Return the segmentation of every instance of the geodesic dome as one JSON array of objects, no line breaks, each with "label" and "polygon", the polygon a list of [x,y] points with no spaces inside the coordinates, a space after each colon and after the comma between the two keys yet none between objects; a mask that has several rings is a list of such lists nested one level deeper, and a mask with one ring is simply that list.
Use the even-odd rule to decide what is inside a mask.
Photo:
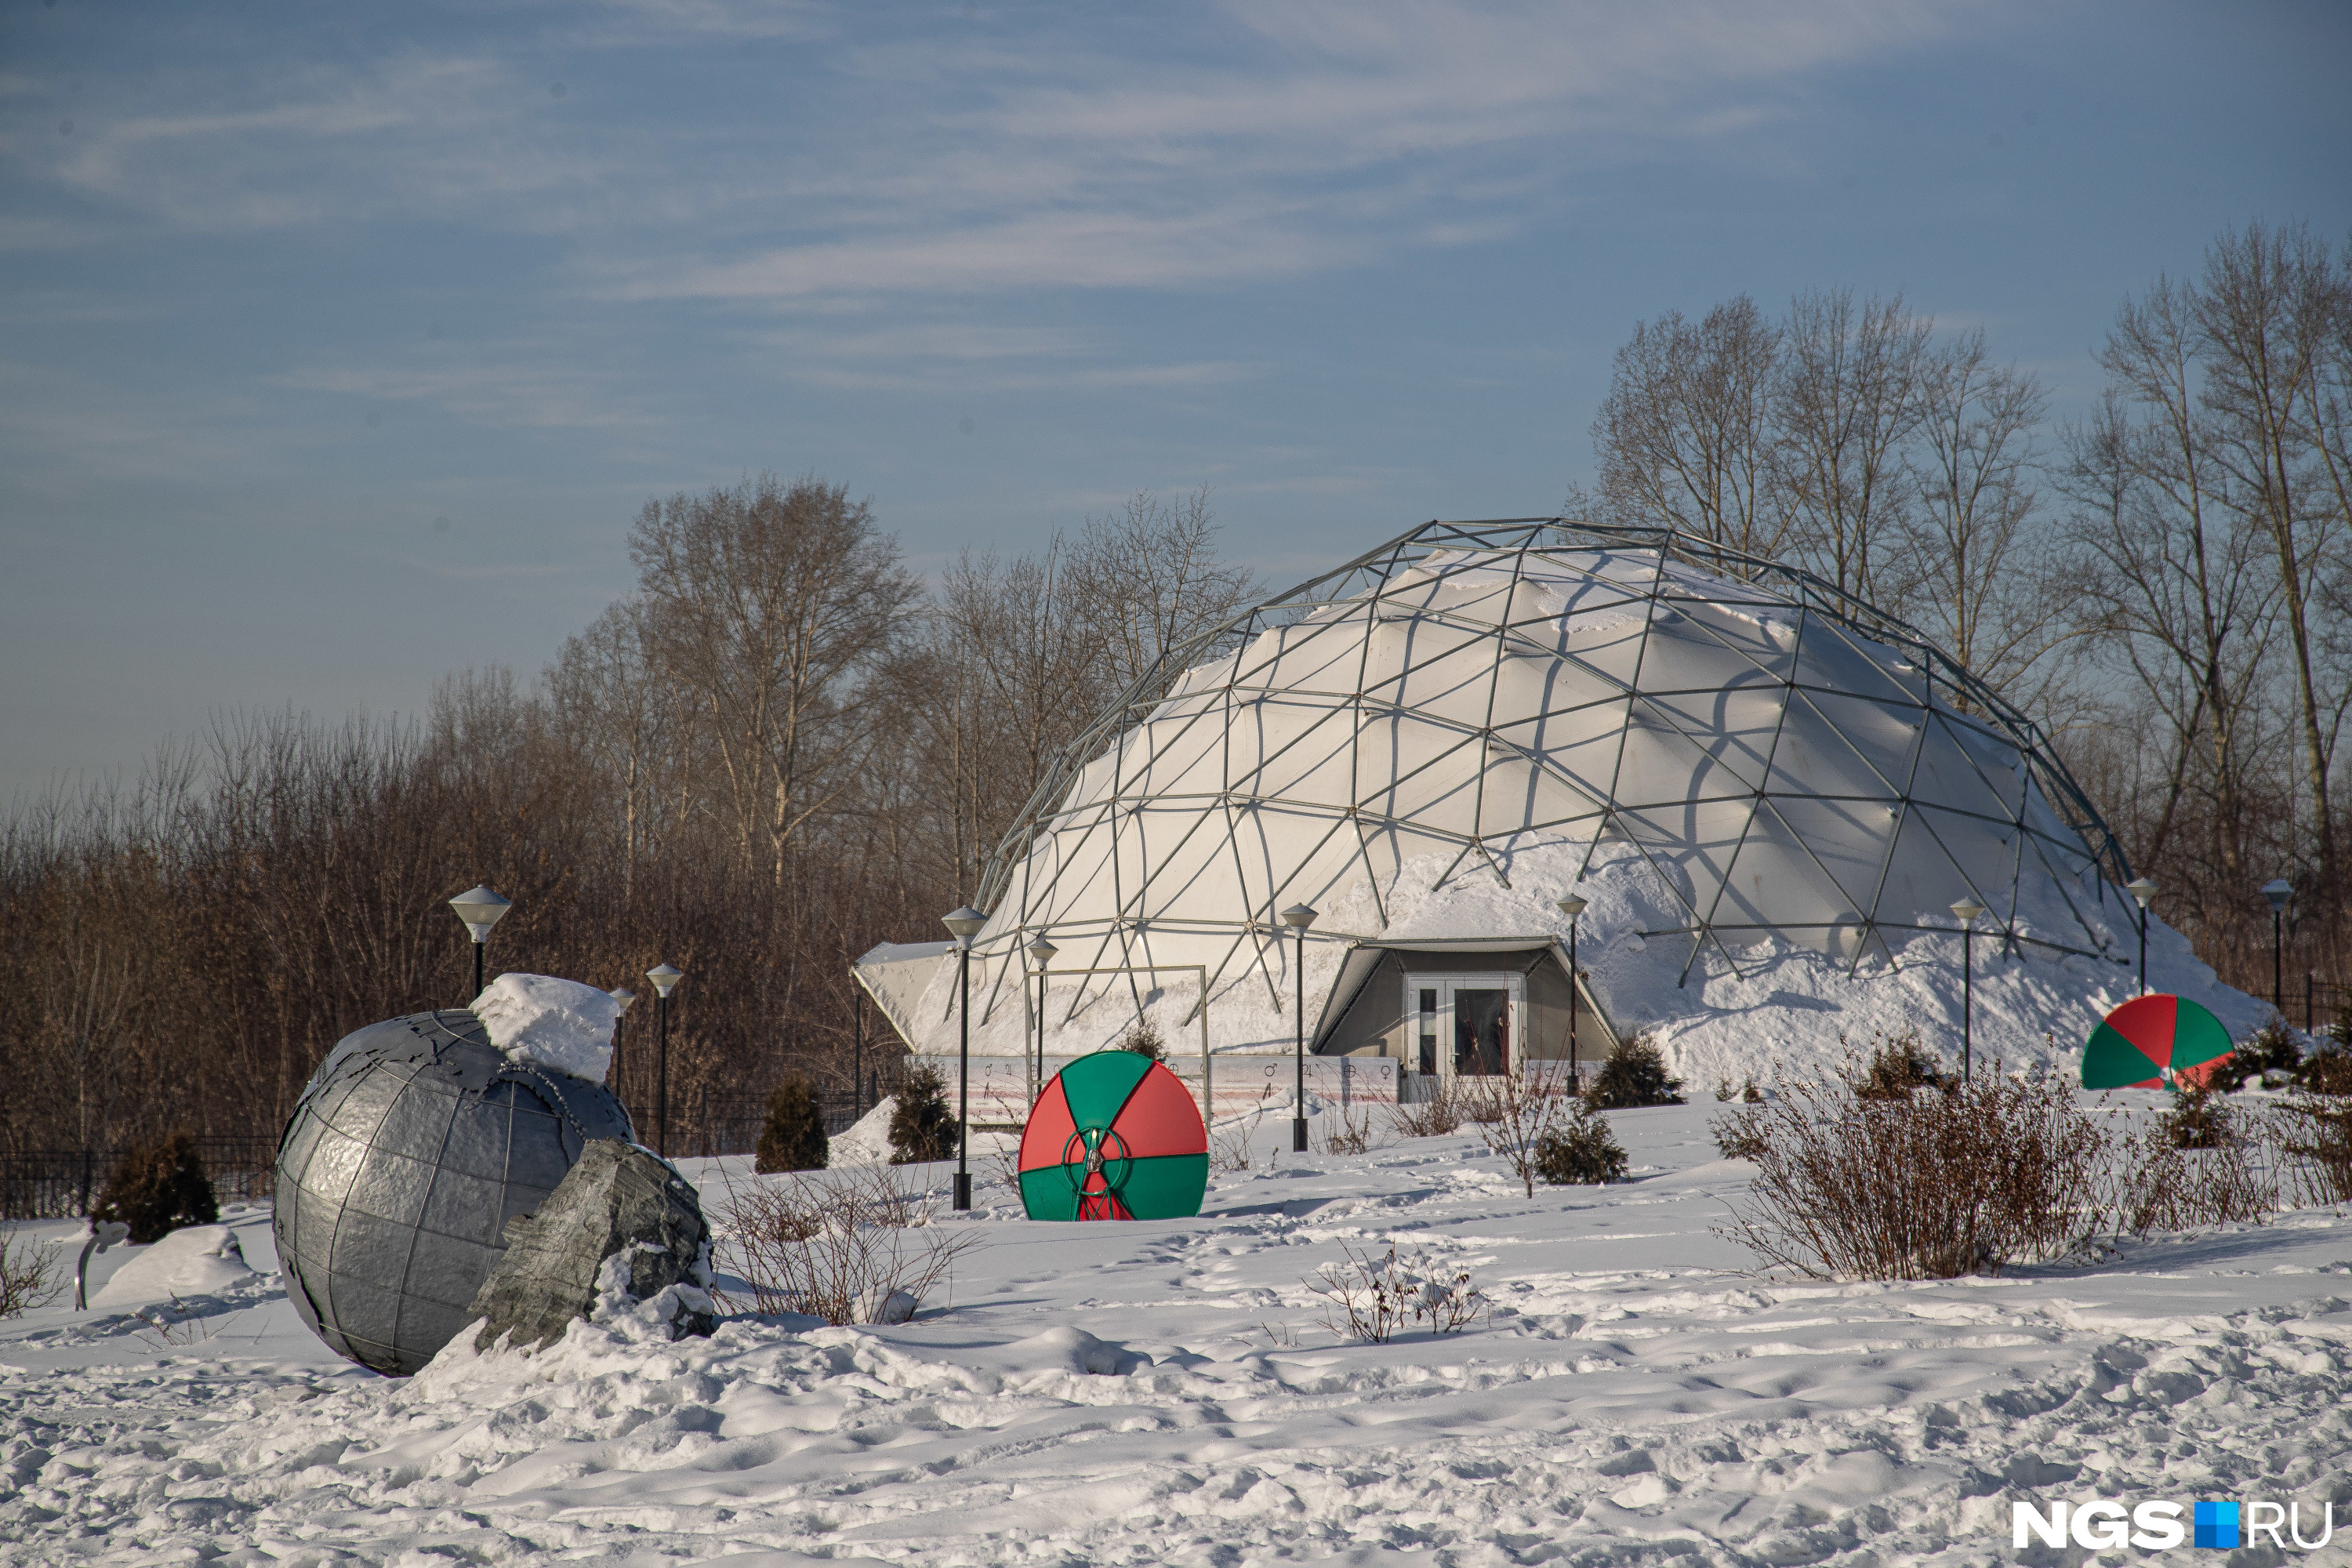
[{"label": "geodesic dome", "polygon": [[[1800,571],[1668,531],[1591,526],[1555,519],[1428,524],[1176,648],[1066,751],[1002,844],[980,895],[992,917],[973,953],[976,1023],[1024,995],[1017,945],[1041,931],[1061,948],[1055,968],[1126,971],[1101,983],[1141,994],[1141,966],[1202,964],[1211,994],[1278,1014],[1292,989],[1281,908],[1302,901],[1322,909],[1307,954],[1391,937],[1400,896],[1414,903],[1465,879],[1556,897],[1604,863],[1647,884],[1645,939],[1681,938],[1684,973],[1705,954],[1738,972],[1743,949],[1768,940],[1811,949],[1851,971],[1917,932],[1958,931],[1950,905],[1966,895],[1987,908],[1977,927],[2006,951],[2114,957],[2124,860],[2108,830],[2031,721],[1907,626]],[[933,980],[923,1019],[933,1049],[952,1038],[952,1010],[939,1005],[950,964]]]},{"label": "geodesic dome", "polygon": [[400,1017],[363,1027],[341,1040],[313,1076],[289,1122],[276,1163],[274,1232],[289,1298],[304,1321],[337,1353],[380,1372],[405,1376],[420,1370],[470,1319],[470,1303],[505,1248],[505,1221],[538,1210],[593,1139],[635,1140],[627,1112],[604,1086],[535,1066],[499,1050],[474,1012],[451,1010]]}]

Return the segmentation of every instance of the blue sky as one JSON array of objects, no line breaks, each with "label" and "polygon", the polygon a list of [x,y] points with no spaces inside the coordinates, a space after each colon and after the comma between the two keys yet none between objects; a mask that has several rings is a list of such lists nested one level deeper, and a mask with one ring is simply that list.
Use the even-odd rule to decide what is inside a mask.
[{"label": "blue sky", "polygon": [[927,571],[970,545],[1020,551],[1139,489],[1211,486],[1229,551],[1286,583],[1426,519],[1546,512],[1591,468],[1588,426],[1633,321],[1748,291],[1771,310],[1810,284],[1895,291],[2044,374],[2063,414],[2096,391],[2089,353],[2122,298],[2250,218],[2352,232],[2352,10],[2339,5],[1826,4],[1121,5],[646,4],[156,6],[6,0],[0,37],[0,796],[139,761],[226,707],[415,710],[445,671],[496,660],[530,673],[628,583],[625,530],[646,498],[768,468],[847,482]]}]

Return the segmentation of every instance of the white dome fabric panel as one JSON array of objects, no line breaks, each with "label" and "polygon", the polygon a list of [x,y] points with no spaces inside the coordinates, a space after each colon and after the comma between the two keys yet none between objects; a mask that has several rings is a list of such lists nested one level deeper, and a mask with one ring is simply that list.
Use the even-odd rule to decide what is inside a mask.
[{"label": "white dome fabric panel", "polygon": [[1674,533],[1537,521],[1428,525],[1181,648],[1079,742],[1003,844],[981,896],[992,916],[974,952],[975,1011],[1021,995],[1015,945],[1042,930],[1060,947],[1056,968],[1203,963],[1213,994],[1279,1008],[1292,989],[1278,910],[1301,900],[1326,910],[1318,945],[1384,936],[1404,868],[1436,862],[1434,887],[1472,877],[1505,887],[1539,863],[1547,887],[1632,858],[1672,914],[1642,935],[1677,937],[1738,969],[1739,949],[1767,936],[1857,965],[1902,931],[1957,930],[1949,904],[1967,895],[1988,907],[1978,930],[2011,947],[2111,955],[2108,881],[2128,874],[2105,826],[2030,723],[1907,627],[1790,568],[1730,553]]}]

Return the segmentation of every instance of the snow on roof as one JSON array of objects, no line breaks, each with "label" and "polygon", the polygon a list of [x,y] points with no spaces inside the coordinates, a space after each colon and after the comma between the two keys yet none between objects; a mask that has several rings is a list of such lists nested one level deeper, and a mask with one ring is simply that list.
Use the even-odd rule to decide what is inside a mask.
[{"label": "snow on roof", "polygon": [[[1756,1043],[1805,1014],[1799,1035],[1820,1045],[1874,985],[1895,1020],[1920,1011],[1887,976],[1921,964],[1958,967],[1957,900],[1982,903],[1977,955],[2066,977],[2017,1002],[2012,1058],[2044,1053],[2052,1026],[2074,1044],[2084,1008],[2119,984],[2137,916],[2114,886],[2130,873],[2105,826],[2030,722],[1908,627],[1801,573],[1668,532],[1534,521],[1424,526],[1177,649],[1071,747],[992,863],[980,902],[992,912],[973,960],[974,1049],[1016,1055],[1033,1036],[1034,980],[1018,948],[1041,931],[1060,946],[1055,969],[1128,970],[1056,984],[1046,1023],[1053,1051],[1082,1050],[1162,1005],[1189,1016],[1206,973],[1212,1035],[1225,1048],[1281,1047],[1298,944],[1278,911],[1301,901],[1320,910],[1304,956],[1310,993],[1328,994],[1350,943],[1565,932],[1553,901],[1572,889],[1592,901],[1582,928],[1612,1016],[1665,1026],[1762,1007],[1773,1027],[1746,1029]],[[940,973],[905,1032],[929,1049],[954,1029],[954,998]]]},{"label": "snow on roof", "polygon": [[955,946],[950,941],[911,943],[879,943],[854,963],[852,972],[900,1036],[912,1041],[921,1034],[916,1024],[916,1008],[941,961]]}]

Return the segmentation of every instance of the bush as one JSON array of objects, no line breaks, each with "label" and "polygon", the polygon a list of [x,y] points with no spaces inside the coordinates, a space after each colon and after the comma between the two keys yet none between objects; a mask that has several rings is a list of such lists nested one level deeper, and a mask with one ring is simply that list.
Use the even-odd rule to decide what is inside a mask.
[{"label": "bush", "polygon": [[2181,1080],[2175,1080],[2173,1107],[2158,1117],[2158,1131],[2166,1143],[2176,1149],[2210,1150],[2224,1147],[2235,1139],[2226,1104],[2212,1089]]},{"label": "bush", "polygon": [[1169,1054],[1163,1038],[1154,1023],[1148,1017],[1139,1021],[1119,1042],[1117,1048],[1146,1057],[1156,1063],[1165,1065],[1169,1059]]},{"label": "bush", "polygon": [[1653,1037],[1646,1032],[1618,1042],[1611,1049],[1586,1095],[1597,1109],[1614,1110],[1683,1104],[1682,1081],[1668,1075],[1663,1054]]},{"label": "bush", "polygon": [[0,1231],[0,1319],[6,1319],[47,1305],[62,1293],[66,1276],[57,1247],[41,1244],[20,1233]]},{"label": "bush", "polygon": [[2323,1203],[2352,1202],[2352,1103],[2343,1100],[2341,1090],[2316,1096],[2294,1096],[2283,1109],[2282,1143],[2285,1151],[2305,1161],[2306,1195]]},{"label": "bush", "polygon": [[1888,1038],[1882,1035],[1874,1037],[1876,1044],[1867,1063],[1854,1081],[1854,1093],[1866,1100],[1891,1100],[1907,1098],[1919,1088],[1941,1088],[1950,1081],[1941,1070],[1940,1059],[1925,1049],[1915,1028]]},{"label": "bush", "polygon": [[1543,1139],[1570,1118],[1570,1108],[1581,1106],[1566,1063],[1537,1059],[1521,1059],[1509,1073],[1477,1079],[1467,1110],[1486,1145],[1507,1163],[1522,1182],[1526,1195],[1531,1198],[1538,1177],[1538,1149]]},{"label": "bush", "polygon": [[1759,1171],[1724,1236],[1749,1247],[1769,1262],[1816,1278],[1909,1279],[1946,1278],[2067,1256],[2096,1234],[2107,1215],[2105,1159],[2111,1142],[2077,1102],[2074,1084],[2060,1075],[2011,1079],[1995,1070],[1942,1092],[1880,1100],[1862,1097],[1855,1077],[1782,1080],[1774,1100],[1742,1108],[1717,1121],[1717,1142],[1754,1161]]},{"label": "bush", "polygon": [[1630,1167],[1625,1151],[1617,1142],[1606,1117],[1588,1101],[1577,1101],[1566,1122],[1545,1131],[1538,1139],[1535,1149],[1535,1169],[1539,1180],[1551,1184],[1601,1184],[1625,1180]]},{"label": "bush", "polygon": [[934,1228],[928,1192],[887,1167],[862,1167],[824,1176],[803,1177],[730,1194],[723,1234],[726,1261],[749,1287],[760,1312],[813,1315],[833,1324],[908,1321],[934,1289],[950,1278],[954,1260],[982,1239],[975,1230]]},{"label": "bush", "polygon": [[1748,1104],[1761,1103],[1764,1096],[1754,1077],[1750,1075],[1738,1087],[1727,1076],[1719,1079],[1715,1090],[1715,1098],[1719,1102],[1729,1102],[1735,1100]]},{"label": "bush", "polygon": [[761,1174],[825,1168],[829,1160],[829,1144],[817,1099],[806,1078],[797,1075],[787,1077],[768,1099],[763,1124],[756,1145],[755,1170]]},{"label": "bush", "polygon": [[2352,1051],[2335,1049],[2315,1050],[2293,1074],[2295,1086],[2310,1093],[2326,1096],[2352,1096]]},{"label": "bush", "polygon": [[1393,1241],[1383,1257],[1361,1252],[1342,1241],[1345,1264],[1327,1264],[1306,1284],[1325,1300],[1322,1325],[1338,1337],[1385,1343],[1410,1323],[1427,1322],[1433,1334],[1446,1335],[1468,1327],[1487,1311],[1487,1301],[1465,1268],[1433,1265],[1418,1254],[1401,1257]]},{"label": "bush", "polygon": [[946,1099],[944,1080],[937,1070],[926,1065],[917,1065],[907,1073],[898,1091],[888,1132],[895,1164],[927,1163],[949,1158],[954,1152],[958,1121]]},{"label": "bush", "polygon": [[91,1217],[97,1221],[119,1221],[128,1226],[130,1242],[149,1245],[182,1226],[215,1223],[219,1217],[216,1198],[190,1134],[176,1131],[163,1140],[134,1145],[111,1172]]},{"label": "bush", "polygon": [[1457,1131],[1466,1119],[1465,1110],[1452,1079],[1440,1077],[1427,1080],[1428,1098],[1410,1103],[1401,1103],[1391,1112],[1398,1132],[1409,1137],[1448,1136]]},{"label": "bush", "polygon": [[2268,1024],[2235,1046],[2236,1067],[2234,1071],[2225,1068],[2229,1082],[2233,1085],[2246,1077],[2275,1070],[2292,1074],[2302,1065],[2303,1054],[2292,1030],[2283,1018],[2274,1015]]}]

